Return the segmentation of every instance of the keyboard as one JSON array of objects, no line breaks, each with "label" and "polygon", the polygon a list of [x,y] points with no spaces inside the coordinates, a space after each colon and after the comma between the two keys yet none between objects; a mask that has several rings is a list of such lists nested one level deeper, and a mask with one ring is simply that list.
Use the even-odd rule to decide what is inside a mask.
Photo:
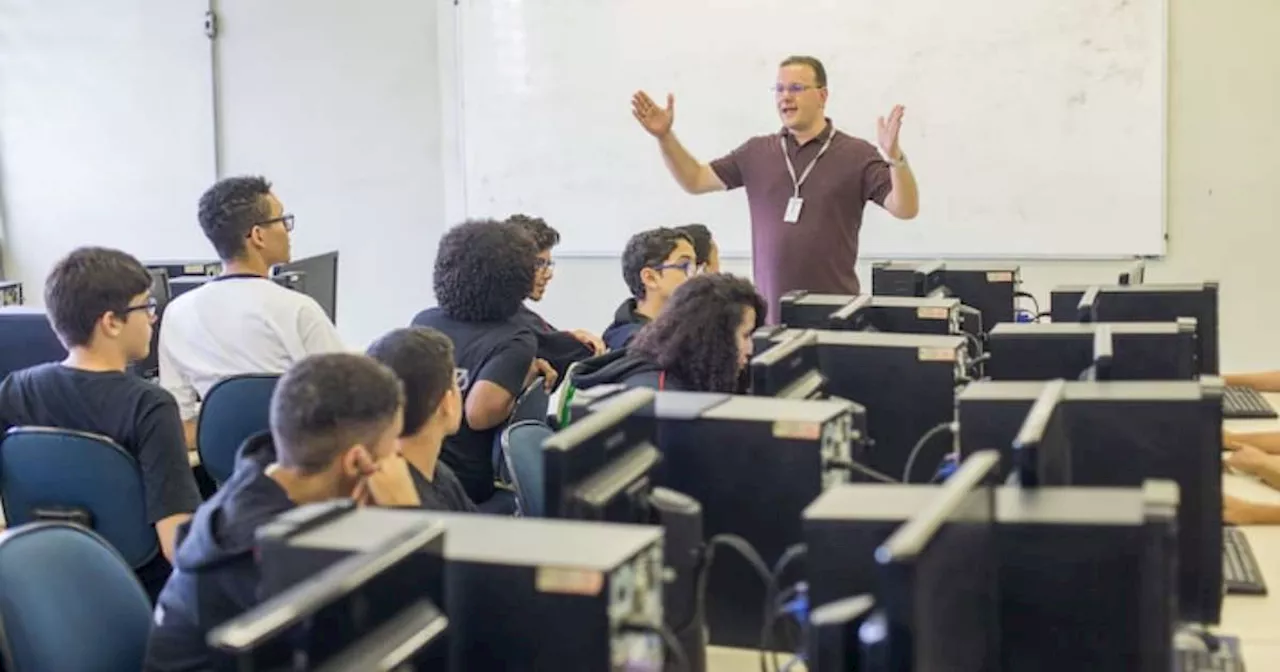
[{"label": "keyboard", "polygon": [[1174,669],[1178,672],[1245,672],[1243,659],[1233,655],[1230,651],[1221,650],[1215,653],[1203,651],[1175,650]]},{"label": "keyboard", "polygon": [[1258,567],[1258,561],[1253,556],[1253,549],[1249,545],[1249,540],[1239,528],[1224,526],[1222,530],[1222,582],[1226,584],[1228,595],[1267,595],[1267,584],[1262,579],[1262,569]]},{"label": "keyboard", "polygon": [[1224,418],[1235,419],[1273,419],[1278,417],[1277,412],[1261,394],[1251,388],[1235,386],[1228,386],[1224,389],[1223,404],[1223,410]]}]

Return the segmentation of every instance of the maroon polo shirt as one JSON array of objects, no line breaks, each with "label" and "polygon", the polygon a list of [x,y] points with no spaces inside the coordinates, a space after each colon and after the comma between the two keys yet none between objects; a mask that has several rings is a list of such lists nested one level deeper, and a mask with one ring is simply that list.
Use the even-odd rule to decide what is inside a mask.
[{"label": "maroon polo shirt", "polygon": [[[745,186],[752,220],[753,266],[755,284],[769,304],[769,323],[777,323],[780,295],[793,290],[850,294],[859,294],[860,284],[855,270],[864,206],[870,200],[882,206],[892,187],[889,167],[872,144],[834,129],[829,119],[824,132],[800,146],[788,131],[751,138],[728,155],[709,164],[728,190]],[[795,190],[780,146],[780,137],[786,143],[797,177],[803,174],[833,131],[835,136],[828,150],[817,162],[799,190],[804,202],[798,223],[783,222],[788,201]]]}]

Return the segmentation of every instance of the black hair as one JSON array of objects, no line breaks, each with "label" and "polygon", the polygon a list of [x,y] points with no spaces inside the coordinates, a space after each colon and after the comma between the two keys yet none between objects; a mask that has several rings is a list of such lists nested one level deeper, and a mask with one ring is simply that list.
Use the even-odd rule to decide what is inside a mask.
[{"label": "black hair", "polygon": [[692,247],[693,241],[690,235],[677,229],[663,227],[635,234],[628,240],[622,256],[622,271],[623,277],[633,297],[640,299],[645,298],[646,290],[641,277],[642,270],[646,268],[654,268],[663,264],[674,251],[681,241],[689,242]]},{"label": "black hair", "polygon": [[795,65],[801,65],[809,67],[814,73],[815,84],[820,88],[826,88],[827,84],[827,74],[824,64],[817,58],[812,56],[798,55],[794,55],[788,57],[781,62],[779,67],[785,67]]},{"label": "black hair", "polygon": [[254,226],[271,217],[271,209],[267,198],[271,190],[271,184],[265,178],[253,176],[223,178],[205,191],[199,201],[198,216],[200,225],[205,235],[212,244],[221,260],[230,261],[238,258],[244,253],[246,238]]},{"label": "black hair", "polygon": [[415,435],[435,413],[446,393],[452,388],[455,368],[453,341],[437,330],[425,327],[410,327],[393,330],[375,341],[368,349],[367,354],[392,370],[402,383],[405,397],[404,422],[401,438]]},{"label": "black hair", "polygon": [[706,274],[690,278],[677,289],[656,319],[640,330],[628,350],[650,360],[697,391],[731,393],[737,390],[739,378],[736,332],[747,308],[755,309],[755,327],[762,325],[767,315],[767,304],[749,280],[727,274]]},{"label": "black hair", "polygon": [[712,246],[714,242],[712,235],[708,227],[699,223],[695,223],[677,227],[677,230],[683,232],[691,239],[696,255],[696,262],[700,265],[709,263],[711,254]]},{"label": "black hair", "polygon": [[539,252],[549,251],[559,244],[561,238],[559,232],[548,224],[544,219],[523,214],[513,214],[505,222],[521,229],[534,240]]},{"label": "black hair", "polygon": [[486,322],[503,321],[515,315],[533,285],[538,251],[534,242],[528,235],[496,220],[471,220],[450,229],[440,240],[434,268],[433,285],[439,306],[452,319],[467,322]]},{"label": "black hair", "polygon": [[148,271],[135,257],[121,251],[99,247],[82,247],[73,251],[56,264],[46,279],[44,290],[44,301],[50,323],[66,348],[89,346],[97,324],[106,313],[113,313],[126,320],[131,300],[149,290],[153,281]]},{"label": "black hair", "polygon": [[324,471],[344,452],[357,444],[371,447],[394,420],[395,414],[404,404],[401,384],[391,370],[369,357],[352,353],[329,353],[306,357],[293,365],[280,379],[272,396],[270,408],[270,425],[279,464],[309,475]]}]

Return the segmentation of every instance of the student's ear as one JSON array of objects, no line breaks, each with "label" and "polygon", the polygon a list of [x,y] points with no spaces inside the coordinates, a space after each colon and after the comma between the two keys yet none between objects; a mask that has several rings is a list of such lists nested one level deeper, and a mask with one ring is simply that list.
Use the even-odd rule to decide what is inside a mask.
[{"label": "student's ear", "polygon": [[264,248],[266,243],[263,231],[264,231],[263,227],[257,226],[252,226],[247,236],[247,246],[251,247],[255,249],[260,249]]},{"label": "student's ear", "polygon": [[344,478],[353,480],[363,478],[377,471],[376,462],[366,448],[362,445],[357,444],[343,452],[340,458],[340,468]]},{"label": "student's ear", "polygon": [[96,329],[100,329],[103,334],[110,337],[118,337],[123,330],[125,318],[113,312],[108,311],[103,314],[97,322]]},{"label": "student's ear", "polygon": [[640,272],[640,277],[642,285],[648,289],[652,289],[658,287],[658,272],[651,268],[643,268]]}]

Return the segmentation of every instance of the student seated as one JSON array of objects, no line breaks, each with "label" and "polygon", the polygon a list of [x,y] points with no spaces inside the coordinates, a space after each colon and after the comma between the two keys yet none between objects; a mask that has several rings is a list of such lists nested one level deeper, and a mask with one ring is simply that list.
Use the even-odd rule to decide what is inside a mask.
[{"label": "student seated", "polygon": [[69,355],[60,363],[48,363],[12,373],[0,383],[0,440],[9,428],[21,426],[47,426],[98,434],[110,438],[136,459],[141,472],[148,523],[154,525],[161,554],[137,571],[140,580],[153,601],[169,575],[178,525],[189,519],[201,500],[189,463],[177,404],[170,394],[126,371],[130,363],[144,359],[149,353],[155,304],[149,293],[152,279],[144,266],[132,256],[113,249],[79,248],[57,263],[45,282],[44,299],[49,321]]},{"label": "student seated", "polygon": [[611,350],[625,349],[639,329],[656,318],[675,289],[696,273],[696,255],[691,238],[686,234],[672,228],[660,228],[635,234],[628,242],[623,252],[622,263],[623,276],[633,296],[624,301],[616,311],[613,322],[603,333],[604,344]]},{"label": "student seated", "polygon": [[234,177],[220,180],[201,196],[198,216],[201,228],[223,262],[223,274],[173,300],[166,308],[161,327],[158,358],[160,384],[177,398],[186,427],[189,445],[195,447],[194,432],[200,401],[215,383],[233,375],[257,373],[282,373],[306,355],[345,350],[336,330],[318,303],[307,295],[282,287],[269,279],[270,267],[290,261],[290,236],[295,218],[286,212],[267,181],[259,177]]},{"label": "student seated", "polygon": [[495,493],[491,450],[500,427],[509,419],[519,394],[540,374],[551,387],[556,381],[556,372],[546,361],[537,358],[537,340],[534,331],[514,318],[534,282],[537,253],[535,242],[526,235],[515,235],[509,225],[493,220],[472,220],[446,231],[439,244],[433,274],[433,287],[439,306],[422,311],[412,319],[412,326],[425,326],[441,331],[452,343],[463,380],[463,423],[456,435],[446,438],[441,459],[455,472],[471,500],[478,505],[486,503]]},{"label": "student seated", "polygon": [[694,277],[680,286],[657,318],[640,331],[626,352],[614,357],[594,371],[576,377],[576,386],[583,389],[602,384],[620,383],[630,387],[646,387],[660,390],[735,393],[743,390],[743,373],[752,353],[751,334],[765,321],[767,304],[749,281],[732,275],[709,274]]},{"label": "student seated", "polygon": [[457,434],[462,422],[462,398],[454,361],[452,343],[440,332],[423,326],[395,330],[374,341],[367,354],[391,369],[402,382],[405,398],[403,427],[398,442],[400,453],[407,463],[423,509],[473,513],[476,509],[452,470],[439,459],[445,438]]},{"label": "student seated", "polygon": [[397,454],[397,439],[402,429],[403,393],[394,373],[366,356],[355,354],[327,354],[304,358],[281,377],[271,401],[271,429],[248,440],[240,451],[234,474],[210,500],[201,505],[184,531],[173,573],[159,597],[144,670],[170,672],[212,669],[212,654],[205,641],[209,630],[259,604],[260,574],[255,557],[255,533],[260,526],[299,505],[350,497],[362,504],[416,508],[420,503],[406,461]]},{"label": "student seated", "polygon": [[[1241,444],[1227,457],[1226,464],[1233,469],[1246,475],[1256,478],[1272,488],[1280,489],[1280,456],[1269,454],[1246,444]],[[1224,522],[1239,525],[1269,525],[1280,524],[1280,505],[1259,503],[1224,495]]]},{"label": "student seated", "polygon": [[[538,357],[549,362],[561,377],[571,363],[604,353],[605,346],[599,337],[585,330],[561,331],[550,325],[537,313],[522,303],[516,315],[516,320],[533,330],[537,338]],[[554,274],[555,263],[551,256],[552,249],[559,243],[560,234],[540,218],[517,214],[507,218],[507,223],[531,237],[538,249],[534,284],[527,297],[529,301],[541,301]]]},{"label": "student seated", "polygon": [[708,227],[702,224],[695,223],[679,227],[676,229],[686,234],[691,238],[695,251],[698,269],[698,273],[720,273],[720,266],[718,245],[714,240]]}]

